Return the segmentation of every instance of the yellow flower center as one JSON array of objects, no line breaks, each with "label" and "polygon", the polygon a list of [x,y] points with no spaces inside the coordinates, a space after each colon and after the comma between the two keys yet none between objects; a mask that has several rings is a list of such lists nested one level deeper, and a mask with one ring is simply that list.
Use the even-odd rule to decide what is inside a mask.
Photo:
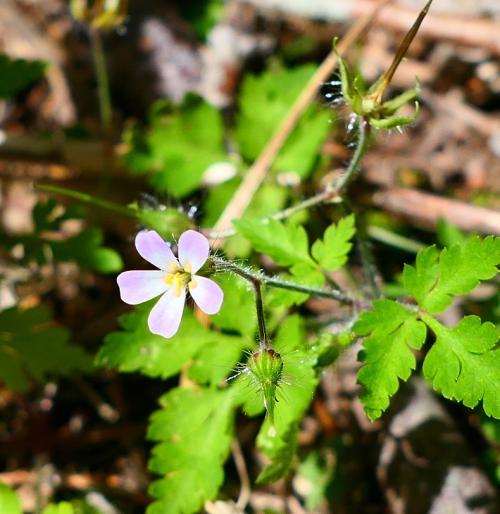
[{"label": "yellow flower center", "polygon": [[182,268],[176,263],[171,263],[169,266],[170,273],[166,274],[164,278],[165,283],[170,286],[174,289],[174,295],[178,297],[182,294],[183,288],[184,290],[186,284],[188,284],[190,288],[197,285],[195,281],[191,279],[192,266],[187,262]]}]

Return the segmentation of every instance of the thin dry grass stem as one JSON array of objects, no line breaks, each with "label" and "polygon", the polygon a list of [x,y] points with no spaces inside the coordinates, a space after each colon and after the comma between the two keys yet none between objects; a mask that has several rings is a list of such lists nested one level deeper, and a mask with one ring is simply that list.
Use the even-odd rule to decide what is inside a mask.
[{"label": "thin dry grass stem", "polygon": [[263,181],[271,165],[305,110],[314,98],[323,84],[335,69],[338,63],[338,54],[343,55],[354,42],[364,34],[369,26],[373,21],[381,8],[393,0],[379,0],[369,14],[355,23],[339,44],[335,52],[333,49],[311,78],[281,123],[271,139],[253,165],[248,171],[244,179],[228,204],[214,227],[214,232],[223,231],[230,228],[233,219],[239,218],[243,214],[257,190]]}]

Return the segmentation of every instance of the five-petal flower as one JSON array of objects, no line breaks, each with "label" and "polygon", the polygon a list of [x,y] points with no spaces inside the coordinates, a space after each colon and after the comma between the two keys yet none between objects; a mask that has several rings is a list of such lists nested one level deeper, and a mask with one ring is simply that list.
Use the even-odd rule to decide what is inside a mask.
[{"label": "five-petal flower", "polygon": [[202,234],[193,230],[188,230],[181,235],[178,244],[178,260],[174,255],[168,243],[164,241],[158,233],[152,230],[138,232],[134,243],[138,252],[145,260],[156,266],[159,270],[128,271],[121,273],[117,279],[121,298],[125,303],[133,305],[142,303],[158,296],[162,295],[151,311],[148,320],[149,329],[155,334],[170,338],[176,333],[179,327],[184,307],[187,289],[200,309],[207,314],[216,314],[220,309],[223,298],[223,291],[214,281],[196,274],[201,268],[209,256],[209,242]]}]

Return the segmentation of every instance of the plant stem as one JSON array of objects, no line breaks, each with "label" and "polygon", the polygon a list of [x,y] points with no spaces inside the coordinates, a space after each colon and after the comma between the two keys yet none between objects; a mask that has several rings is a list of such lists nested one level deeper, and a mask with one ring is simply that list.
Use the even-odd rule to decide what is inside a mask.
[{"label": "plant stem", "polygon": [[358,121],[358,139],[355,151],[344,174],[340,178],[334,187],[337,195],[343,191],[348,187],[355,177],[360,168],[361,161],[367,150],[370,137],[370,125],[368,121],[361,117]]},{"label": "plant stem", "polygon": [[393,247],[410,253],[416,254],[420,250],[426,246],[422,243],[409,238],[405,237],[379,226],[371,225],[367,227],[366,231],[369,237]]},{"label": "plant stem", "polygon": [[354,304],[355,300],[345,293],[341,291],[332,289],[328,290],[303,285],[268,276],[261,272],[256,272],[248,268],[243,267],[231,261],[227,261],[219,257],[212,257],[211,260],[218,271],[231,271],[241,276],[253,284],[258,283],[267,285],[271,287],[279,288],[308,294],[314,296],[333,299],[346,304]]},{"label": "plant stem", "polygon": [[106,64],[105,56],[100,35],[97,29],[90,28],[90,37],[98,91],[99,107],[102,127],[104,132],[108,137],[111,132],[112,128],[112,111],[110,93],[109,82]]},{"label": "plant stem", "polygon": [[[347,168],[339,180],[323,191],[295,205],[285,209],[263,219],[264,220],[280,220],[288,218],[301,211],[324,203],[336,201],[340,203],[342,200],[339,195],[352,182],[360,168],[361,161],[368,148],[370,131],[370,125],[364,120],[360,118],[358,130],[358,140],[356,148]],[[213,240],[220,240],[234,235],[236,232],[234,228],[230,228],[222,231],[214,230],[204,231],[208,237]]]},{"label": "plant stem", "polygon": [[125,207],[110,201],[98,198],[86,193],[69,189],[62,187],[50,185],[36,184],[36,189],[50,193],[60,194],[75,199],[79,201],[118,213],[118,214],[137,219],[137,211],[131,208]]},{"label": "plant stem", "polygon": [[256,309],[258,322],[259,332],[259,343],[261,350],[265,350],[269,348],[269,343],[266,326],[261,287],[261,282],[253,278],[251,281],[255,291]]},{"label": "plant stem", "polygon": [[311,78],[284,118],[279,125],[276,131],[252,166],[248,171],[243,181],[225,208],[214,228],[218,232],[223,232],[231,226],[232,220],[241,217],[264,179],[268,170],[304,112],[311,102],[323,84],[335,69],[338,63],[338,54],[342,55],[355,41],[365,33],[381,8],[392,0],[377,0],[368,15],[355,23],[346,34],[338,45],[336,50],[332,50]]}]

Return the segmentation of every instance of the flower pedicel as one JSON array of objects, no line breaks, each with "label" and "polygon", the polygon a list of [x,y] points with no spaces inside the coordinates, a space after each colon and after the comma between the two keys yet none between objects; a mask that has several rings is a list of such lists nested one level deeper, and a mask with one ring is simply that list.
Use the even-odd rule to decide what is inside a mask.
[{"label": "flower pedicel", "polygon": [[122,272],[117,279],[121,298],[126,304],[136,305],[162,295],[151,311],[148,320],[148,326],[152,333],[169,338],[175,334],[179,327],[185,303],[187,290],[200,309],[207,314],[214,314],[219,311],[223,300],[223,291],[214,281],[196,274],[201,268],[209,256],[209,242],[202,234],[193,230],[189,230],[181,234],[178,245],[178,260],[174,255],[168,243],[155,231],[143,231],[138,233],[135,240],[136,249],[143,258],[158,268],[158,270],[138,270]]}]

